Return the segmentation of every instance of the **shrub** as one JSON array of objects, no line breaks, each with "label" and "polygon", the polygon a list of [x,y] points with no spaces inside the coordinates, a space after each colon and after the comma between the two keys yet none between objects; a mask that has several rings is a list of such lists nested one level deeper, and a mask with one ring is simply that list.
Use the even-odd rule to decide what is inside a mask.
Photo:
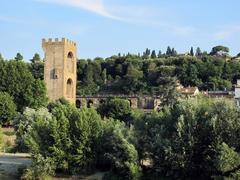
[{"label": "shrub", "polygon": [[2,125],[6,125],[11,124],[11,122],[13,119],[16,113],[16,106],[13,101],[13,99],[8,93],[4,92],[0,92],[0,124]]},{"label": "shrub", "polygon": [[100,105],[98,109],[98,111],[102,116],[102,117],[106,116],[106,117],[120,120],[125,122],[129,122],[130,118],[131,112],[130,102],[129,101],[125,99],[115,98],[116,99],[111,99],[107,102]]},{"label": "shrub", "polygon": [[[138,144],[137,148],[141,158],[140,160],[150,159],[152,162],[152,169],[161,175],[173,178],[210,178],[214,176],[223,175],[223,170],[226,168],[236,174],[240,167],[236,163],[240,148],[239,140],[240,136],[239,132],[240,126],[239,115],[239,111],[233,102],[226,100],[214,100],[206,98],[196,98],[194,99],[182,100],[171,109],[166,109],[158,114],[145,115],[144,117],[136,121],[135,126],[138,139]],[[219,145],[223,144],[219,151]]]},{"label": "shrub", "polygon": [[[115,121],[108,121],[110,122],[106,122],[104,129],[103,135],[100,140],[99,153],[98,151],[99,156],[98,161],[99,162],[98,166],[101,167],[109,168],[111,171],[110,175],[115,175],[110,178],[111,179],[115,179],[112,177],[117,177],[121,179],[137,179],[141,176],[141,172],[140,167],[138,163],[138,154],[134,146],[130,141],[130,139],[129,134],[126,134],[125,131],[126,128],[125,125],[119,122]],[[105,179],[109,179],[110,176],[107,174],[105,178]]]},{"label": "shrub", "polygon": [[20,170],[22,174],[21,177],[22,180],[34,180],[32,179],[41,180],[47,180],[49,175],[54,175],[55,173],[55,167],[54,163],[52,159],[48,157],[46,158],[43,157],[39,154],[38,154],[34,157],[33,161],[34,160],[31,166],[22,170]]}]

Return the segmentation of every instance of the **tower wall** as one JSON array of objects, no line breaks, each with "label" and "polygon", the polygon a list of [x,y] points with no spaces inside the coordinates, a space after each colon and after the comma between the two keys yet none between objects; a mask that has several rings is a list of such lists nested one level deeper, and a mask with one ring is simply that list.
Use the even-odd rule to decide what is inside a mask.
[{"label": "tower wall", "polygon": [[44,74],[44,79],[46,84],[48,97],[49,97],[50,101],[54,101],[59,99],[64,98],[72,103],[75,103],[76,95],[76,80],[77,82],[76,71],[77,66],[76,53],[77,49],[76,47],[76,43],[64,38],[63,37],[60,41],[56,38],[53,42],[52,38],[47,40],[43,39],[42,42],[42,46],[45,53]]}]

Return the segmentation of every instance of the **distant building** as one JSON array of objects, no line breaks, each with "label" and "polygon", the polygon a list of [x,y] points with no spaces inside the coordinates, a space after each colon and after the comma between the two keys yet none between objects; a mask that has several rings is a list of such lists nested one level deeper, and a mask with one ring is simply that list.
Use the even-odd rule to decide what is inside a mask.
[{"label": "distant building", "polygon": [[177,91],[182,95],[186,97],[192,97],[198,95],[200,92],[198,88],[199,87],[189,87],[191,86],[187,87],[184,87],[180,85],[180,86],[177,87]]},{"label": "distant building", "polygon": [[224,98],[222,97],[227,98],[234,98],[234,91],[208,91],[207,90],[206,95],[214,98]]}]

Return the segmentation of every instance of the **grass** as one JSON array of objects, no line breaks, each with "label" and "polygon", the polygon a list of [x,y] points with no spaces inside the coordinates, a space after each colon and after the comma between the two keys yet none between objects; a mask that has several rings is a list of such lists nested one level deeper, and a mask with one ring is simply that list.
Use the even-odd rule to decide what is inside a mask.
[{"label": "grass", "polygon": [[16,137],[15,133],[14,128],[1,128],[2,134],[2,138],[0,148],[0,152],[12,152],[13,148],[14,150],[15,145],[15,141]]}]

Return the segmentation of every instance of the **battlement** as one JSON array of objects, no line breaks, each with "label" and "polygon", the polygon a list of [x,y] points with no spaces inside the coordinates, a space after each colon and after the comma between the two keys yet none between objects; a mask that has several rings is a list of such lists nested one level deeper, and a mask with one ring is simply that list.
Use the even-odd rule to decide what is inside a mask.
[{"label": "battlement", "polygon": [[62,44],[70,44],[76,46],[76,43],[66,38],[59,39],[57,38],[53,39],[51,38],[47,39],[43,38],[42,41],[42,45],[49,44],[59,44],[57,43]]}]

